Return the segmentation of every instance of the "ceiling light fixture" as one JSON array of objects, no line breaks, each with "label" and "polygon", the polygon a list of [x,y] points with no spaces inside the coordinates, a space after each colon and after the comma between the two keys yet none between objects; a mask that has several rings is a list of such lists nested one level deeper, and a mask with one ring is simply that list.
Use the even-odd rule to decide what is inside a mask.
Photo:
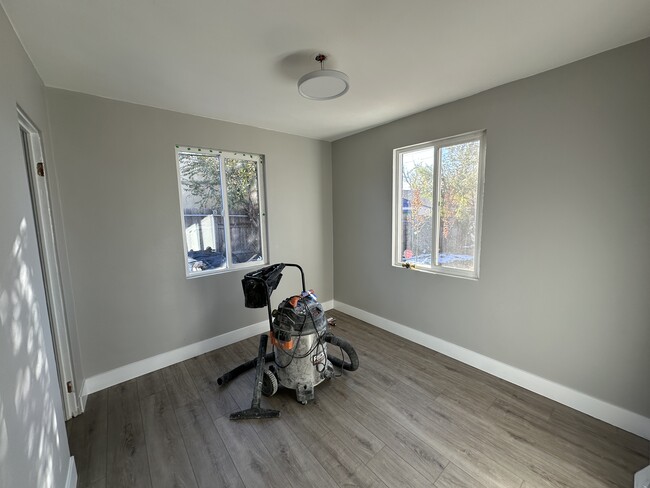
[{"label": "ceiling light fixture", "polygon": [[323,68],[323,63],[328,57],[323,54],[318,54],[314,59],[321,64],[321,69],[303,75],[298,82],[298,89],[300,94],[304,97],[313,100],[329,100],[337,98],[345,94],[349,89],[349,77],[344,73],[339,71],[326,69]]}]

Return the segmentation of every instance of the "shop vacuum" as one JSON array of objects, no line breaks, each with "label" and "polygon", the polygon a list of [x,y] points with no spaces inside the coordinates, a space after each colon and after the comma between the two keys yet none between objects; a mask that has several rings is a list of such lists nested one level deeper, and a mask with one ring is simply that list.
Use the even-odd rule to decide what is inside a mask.
[{"label": "shop vacuum", "polygon": [[[333,319],[327,319],[322,306],[318,301],[312,290],[306,290],[304,271],[298,264],[278,263],[247,274],[242,281],[246,308],[267,308],[270,330],[269,335],[263,334],[260,338],[258,356],[240,365],[217,379],[218,385],[222,386],[244,372],[256,367],[256,377],[251,408],[231,414],[231,420],[279,417],[280,411],[260,408],[261,395],[272,396],[282,387],[295,390],[297,401],[304,404],[314,399],[314,388],[322,382],[336,376],[335,367],[341,370],[354,371],[360,366],[357,353],[347,341],[332,334],[329,327],[334,324]],[[284,299],[273,312],[270,303],[271,294],[279,284],[285,267],[295,267],[301,272],[302,290],[301,294]],[[328,344],[340,348],[342,358],[328,354]],[[272,346],[272,352],[266,353],[269,336]],[[344,360],[346,354],[349,361]]]}]

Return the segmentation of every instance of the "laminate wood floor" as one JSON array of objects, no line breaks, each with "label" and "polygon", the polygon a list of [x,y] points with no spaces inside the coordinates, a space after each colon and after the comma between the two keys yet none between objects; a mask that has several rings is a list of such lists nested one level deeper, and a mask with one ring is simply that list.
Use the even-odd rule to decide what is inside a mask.
[{"label": "laminate wood floor", "polygon": [[349,340],[360,355],[361,368],[317,386],[315,401],[305,406],[298,404],[292,391],[282,390],[273,398],[262,398],[263,406],[281,410],[281,419],[230,422],[229,413],[250,407],[254,370],[221,388],[215,380],[227,370],[256,355],[258,338],[249,339],[90,395],[85,413],[67,423],[69,441],[79,474],[79,488],[150,487],[370,487],[503,488],[568,487],[574,488],[633,487],[633,473],[650,463],[648,441],[334,310],[330,312],[338,321],[333,333]]}]

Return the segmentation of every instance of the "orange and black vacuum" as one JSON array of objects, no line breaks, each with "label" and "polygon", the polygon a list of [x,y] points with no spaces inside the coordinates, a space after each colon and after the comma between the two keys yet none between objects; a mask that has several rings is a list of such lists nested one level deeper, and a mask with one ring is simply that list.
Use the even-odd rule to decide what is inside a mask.
[{"label": "orange and black vacuum", "polygon": [[[314,388],[322,382],[336,376],[336,368],[354,371],[359,367],[358,355],[352,346],[345,340],[332,334],[330,330],[333,320],[328,320],[322,306],[312,290],[306,290],[304,270],[298,264],[278,263],[247,274],[242,281],[246,308],[267,308],[270,332],[261,336],[258,356],[244,363],[218,378],[217,383],[221,386],[253,367],[257,368],[255,386],[251,408],[231,414],[230,419],[266,418],[279,416],[279,412],[260,408],[261,395],[272,396],[282,387],[295,390],[297,401],[304,404],[314,399]],[[279,284],[285,267],[295,267],[301,272],[302,292],[282,301],[275,310],[271,310],[270,297]],[[328,354],[328,344],[338,347],[342,354],[341,358]],[[271,354],[266,351],[269,336],[272,346]]]}]

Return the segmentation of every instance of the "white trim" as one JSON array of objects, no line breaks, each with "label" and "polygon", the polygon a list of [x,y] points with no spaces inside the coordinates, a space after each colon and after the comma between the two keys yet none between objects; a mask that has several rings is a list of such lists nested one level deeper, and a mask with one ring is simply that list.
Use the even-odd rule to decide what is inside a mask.
[{"label": "white trim", "polygon": [[[177,181],[179,195],[182,237],[183,242],[185,274],[187,279],[191,279],[261,266],[268,265],[266,201],[266,193],[264,166],[264,155],[247,152],[221,150],[217,149],[189,147],[184,145],[175,145],[175,154]],[[224,224],[224,235],[226,262],[224,267],[215,269],[193,272],[189,270],[187,261],[188,253],[188,246],[185,226],[184,199],[183,183],[179,155],[182,153],[190,153],[198,156],[211,155],[219,159],[220,187],[222,198],[222,208]],[[257,186],[259,206],[260,239],[262,259],[257,261],[238,263],[232,263],[232,252],[230,240],[230,223],[227,184],[225,171],[224,158],[237,158],[255,162],[257,175]]]},{"label": "white trim", "polygon": [[[225,155],[223,158],[220,151],[219,162],[219,176],[222,206],[221,210],[223,214],[224,230],[224,242],[226,261],[226,269],[231,270],[233,267],[232,256],[233,251],[231,243],[230,224],[230,215],[227,180],[225,166]],[[181,177],[179,152],[177,150],[177,157],[179,168],[179,182],[182,192],[183,183]],[[203,272],[199,272],[195,274],[191,273],[187,270],[187,276],[200,276]],[[184,237],[183,235],[187,248],[187,235],[185,230]],[[181,205],[183,205],[184,200],[181,200]],[[184,213],[182,206],[180,211]],[[185,256],[188,256],[187,249]]]},{"label": "white trim", "polygon": [[[393,149],[393,178],[392,237],[392,255],[391,260],[392,266],[446,276],[456,277],[478,281],[480,272],[480,255],[486,152],[486,129],[454,136]],[[440,152],[443,148],[474,141],[479,141],[479,154],[477,188],[475,226],[474,269],[470,271],[447,266],[439,264],[439,252],[438,245],[440,233],[440,197],[441,183]],[[402,171],[404,154],[425,149],[432,149],[433,161],[432,225],[432,238],[431,265],[406,264],[402,258],[403,236],[402,228],[403,206],[403,178]]]},{"label": "white trim", "polygon": [[334,301],[334,308],[349,315],[448,356],[505,380],[551,399],[620,428],[650,440],[650,419],[641,415],[593,397],[586,394],[470,350],[423,332],[338,301]]},{"label": "white trim", "polygon": [[84,383],[84,395],[88,395],[123,382],[191,358],[254,336],[268,330],[269,326],[268,321],[263,321],[217,336],[170,351],[122,366],[112,370],[89,377]]},{"label": "white trim", "polygon": [[[269,325],[267,320],[238,329],[192,344],[119,367],[109,371],[86,378],[83,385],[83,401],[84,407],[88,395],[123,382],[214,350],[240,341],[268,331]],[[321,302],[324,309],[329,311],[335,303],[331,300],[326,302]]]},{"label": "white trim", "polygon": [[[28,146],[24,155],[38,239],[38,244],[48,309],[48,317],[51,329],[56,360],[59,385],[66,420],[80,413],[80,407],[75,389],[78,387],[74,373],[68,329],[68,320],[63,293],[53,217],[48,185],[48,167],[45,160],[40,131],[31,121],[21,107],[17,106],[18,123],[27,140],[22,142]],[[44,166],[44,176],[38,176],[37,166],[41,162]],[[72,391],[68,391],[68,384],[72,384]]]},{"label": "white trim", "polygon": [[65,488],[75,488],[77,485],[77,473],[75,461],[74,456],[71,456],[69,460]]},{"label": "white trim", "polygon": [[634,478],[634,488],[648,488],[650,485],[650,464],[644,468],[636,472]]},{"label": "white trim", "polygon": [[80,414],[85,412],[86,405],[88,396],[85,392],[86,390],[86,379],[84,379],[82,386],[80,390],[79,401],[81,408]]}]

